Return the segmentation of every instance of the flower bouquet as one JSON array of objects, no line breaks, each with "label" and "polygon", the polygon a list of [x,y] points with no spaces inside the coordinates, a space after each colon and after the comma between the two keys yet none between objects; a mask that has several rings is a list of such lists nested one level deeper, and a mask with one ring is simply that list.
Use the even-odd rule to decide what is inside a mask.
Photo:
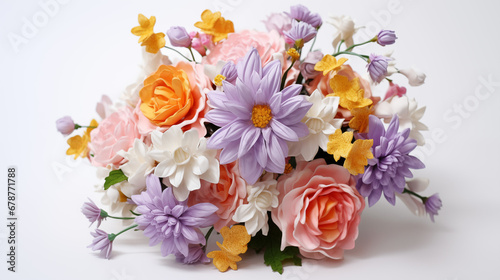
[{"label": "flower bouquet", "polygon": [[[442,204],[438,194],[427,197],[420,194],[428,185],[428,180],[414,177],[410,169],[424,169],[424,164],[410,153],[425,141],[420,131],[428,129],[420,120],[426,110],[406,94],[407,89],[394,83],[390,77],[399,74],[406,76],[411,87],[424,84],[425,75],[413,69],[398,69],[390,56],[357,52],[359,46],[372,45],[374,49],[394,44],[397,38],[394,31],[382,30],[366,42],[354,42],[353,35],[359,29],[349,17],[332,17],[331,22],[337,29],[331,48],[324,53],[314,47],[323,19],[300,4],[286,12],[271,15],[264,21],[268,31],[243,30],[236,32],[231,21],[222,17],[220,12],[203,11],[199,22],[193,24],[198,30],[189,33],[181,26],[173,26],[165,33],[154,33],[156,18],[139,15],[139,25],[131,30],[143,47],[144,62],[139,79],[125,89],[121,102],[114,103],[107,95],[96,105],[100,121],[93,120],[88,126],[76,125],[69,116],[57,120],[57,129],[66,137],[83,126],[85,133],[68,138],[68,155],[86,158],[97,168],[97,175],[104,183],[98,187],[107,210],[102,209],[91,201],[83,203],[82,212],[93,223],[98,223],[90,247],[110,259],[114,239],[131,229],[140,230],[150,239],[149,246],[160,244],[162,256],[174,255],[181,263],[212,263],[221,271],[236,269],[248,247],[264,254],[264,263],[282,274],[282,262],[289,261],[300,266],[302,257],[342,259],[344,250],[354,249],[365,201],[372,207],[384,195],[385,200],[394,205],[398,196],[416,215],[428,214],[433,221]],[[129,220],[124,231],[109,234],[98,227],[106,218]],[[207,252],[207,244],[213,231],[221,234],[223,241],[217,244],[220,250]],[[367,67],[357,72],[351,67],[348,59],[361,60]],[[386,87],[384,98],[372,95],[374,87]],[[166,45],[165,34],[171,44]]]}]

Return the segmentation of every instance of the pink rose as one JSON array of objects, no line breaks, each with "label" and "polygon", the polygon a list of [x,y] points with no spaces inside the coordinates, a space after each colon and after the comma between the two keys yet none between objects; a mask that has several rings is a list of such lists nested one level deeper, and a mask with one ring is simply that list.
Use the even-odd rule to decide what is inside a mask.
[{"label": "pink rose", "polygon": [[[364,91],[364,97],[372,100],[374,106],[382,98],[373,96],[371,90],[370,82],[360,76],[357,72],[353,71],[350,65],[343,65],[341,69],[337,74],[338,75],[346,76],[350,80],[355,78],[359,78],[360,86]],[[325,95],[325,96],[333,92],[329,84],[330,79],[333,78],[332,71],[327,75],[319,75],[310,82],[305,85],[307,91],[310,93],[317,89]],[[336,118],[344,118],[348,122],[352,117],[351,111],[340,106],[339,105]]]},{"label": "pink rose", "polygon": [[263,67],[265,65],[273,59],[273,54],[280,53],[285,57],[285,44],[284,40],[276,31],[266,32],[262,32],[250,30],[244,30],[240,32],[229,34],[227,39],[222,43],[217,44],[204,59],[203,63],[214,65],[221,60],[226,62],[231,61],[236,64],[241,57],[242,59],[251,47],[255,47],[260,55]]},{"label": "pink rose", "polygon": [[[193,102],[190,109],[184,117],[174,124],[180,127],[185,131],[193,128],[197,129],[199,136],[204,137],[206,133],[206,129],[204,125],[205,120],[204,116],[208,109],[206,103],[207,99],[203,89],[213,90],[212,88],[210,80],[204,73],[202,64],[197,64],[184,62],[180,62],[174,67],[179,70],[183,70],[188,76],[189,86],[191,90],[190,94],[192,98]],[[151,122],[143,113],[140,107],[142,102],[139,102],[134,110],[134,114],[138,117],[138,127],[140,134],[147,137],[154,130],[158,129],[162,132],[166,131],[171,126],[158,126]]]},{"label": "pink rose", "polygon": [[338,165],[326,165],[324,159],[317,159],[310,162],[301,161],[293,172],[282,176],[278,179],[279,207],[272,210],[272,219],[281,230],[283,234],[281,247],[282,251],[286,246],[297,246],[304,257],[317,259],[326,258],[339,259],[343,257],[343,250],[352,249],[356,246],[354,242],[358,235],[358,228],[361,213],[365,206],[364,200],[355,187],[355,180],[346,169]]},{"label": "pink rose", "polygon": [[131,108],[127,106],[122,108],[111,114],[101,122],[97,128],[92,130],[91,135],[91,141],[88,145],[90,150],[91,157],[89,157],[93,165],[99,167],[106,167],[111,164],[115,168],[119,168],[119,166],[125,162],[124,158],[118,154],[119,150],[128,151],[136,138],[142,138],[137,128],[137,122]]},{"label": "pink rose", "polygon": [[197,51],[203,56],[207,55],[206,54],[206,50],[211,50],[214,46],[213,42],[212,41],[212,36],[207,34],[201,33],[194,31],[193,31],[189,33],[189,35],[192,41],[191,42],[191,47]]},{"label": "pink rose", "polygon": [[220,179],[218,184],[212,184],[202,180],[201,189],[191,192],[189,196],[188,205],[192,205],[205,202],[211,203],[219,208],[216,213],[218,215],[219,219],[214,225],[215,230],[220,231],[221,228],[225,226],[229,226],[236,223],[232,219],[236,210],[244,201],[247,194],[246,189],[246,184],[240,175],[237,161],[224,165],[220,165]]}]

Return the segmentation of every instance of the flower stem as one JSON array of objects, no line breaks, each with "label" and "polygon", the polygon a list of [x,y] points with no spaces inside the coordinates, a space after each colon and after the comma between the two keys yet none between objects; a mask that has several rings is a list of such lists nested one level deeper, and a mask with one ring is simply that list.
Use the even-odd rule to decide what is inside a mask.
[{"label": "flower stem", "polygon": [[424,201],[424,204],[426,199],[427,201],[427,197],[424,197],[410,190],[405,188],[403,192],[403,193],[407,193],[411,195],[415,196],[421,199],[423,203]]},{"label": "flower stem", "polygon": [[346,54],[360,57],[361,58],[366,61],[368,61],[369,57],[370,56],[358,54],[353,52],[345,51],[340,51],[342,52],[338,52],[332,55],[335,57],[341,54]]},{"label": "flower stem", "polygon": [[76,129],[83,128],[90,128],[94,129],[98,127],[94,126],[82,126],[77,124],[76,123],[74,128]]},{"label": "flower stem", "polygon": [[310,53],[312,51],[316,41],[317,35],[315,36],[309,51]]},{"label": "flower stem", "polygon": [[135,225],[133,225],[115,234],[112,234],[114,233],[108,235],[109,240],[112,241],[119,235],[125,232],[138,226],[136,223]]},{"label": "flower stem", "polygon": [[285,86],[286,78],[290,69],[292,68],[295,62],[295,60],[292,60],[292,62],[290,66],[288,68],[283,75],[282,79],[281,84],[280,90],[283,90],[284,86]]},{"label": "flower stem", "polygon": [[181,53],[177,50],[173,48],[166,46],[164,47],[171,50],[172,50],[176,52],[184,58],[190,62],[191,62],[193,61]]},{"label": "flower stem", "polygon": [[341,40],[338,46],[337,51],[338,52],[340,52],[341,45],[344,43],[344,40]]},{"label": "flower stem", "polygon": [[365,42],[357,44],[355,44],[348,48],[343,51],[350,51],[354,48],[360,46],[373,42],[374,42],[373,39],[373,38]]},{"label": "flower stem", "polygon": [[207,251],[206,250],[206,248],[208,244],[208,240],[211,234],[214,229],[213,225],[206,234],[205,236],[205,240],[206,240],[205,244],[202,248],[203,252]]},{"label": "flower stem", "polygon": [[188,47],[189,50],[191,54],[193,61],[193,62],[197,63],[193,53],[191,47]]},{"label": "flower stem", "polygon": [[108,215],[107,217],[114,219],[128,220],[135,219],[135,217],[120,217],[112,216]]}]

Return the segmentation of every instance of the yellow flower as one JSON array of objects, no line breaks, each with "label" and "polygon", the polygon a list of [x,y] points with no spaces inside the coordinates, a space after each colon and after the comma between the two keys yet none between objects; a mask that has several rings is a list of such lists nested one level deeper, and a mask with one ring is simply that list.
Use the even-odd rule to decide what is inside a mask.
[{"label": "yellow flower", "polygon": [[146,51],[150,53],[157,53],[160,49],[164,47],[166,43],[165,38],[165,34],[160,32],[161,33],[154,33],[153,29],[156,22],[155,16],[151,16],[150,19],[139,13],[138,20],[140,25],[133,28],[131,31],[133,35],[140,36],[138,43],[142,43],[141,46],[146,46]]},{"label": "yellow flower", "polygon": [[140,25],[133,28],[132,28],[131,32],[135,35],[140,37],[138,42],[140,43],[145,41],[148,38],[154,33],[153,30],[156,20],[155,16],[151,16],[149,20],[143,14],[139,14],[138,17],[138,21]]},{"label": "yellow flower", "polygon": [[215,43],[227,38],[228,33],[233,33],[234,29],[233,22],[225,19],[221,16],[221,12],[217,12],[213,13],[208,9],[202,12],[201,16],[202,22],[196,22],[193,26],[200,28],[203,32],[207,34],[212,35],[212,41]]},{"label": "yellow flower", "polygon": [[334,93],[327,95],[329,96],[331,95],[340,97],[339,105],[347,109],[351,110],[354,108],[359,108],[371,105],[373,100],[364,98],[364,90],[360,87],[359,82],[359,78],[354,78],[353,80],[349,81],[348,77],[340,75],[335,75],[330,81],[330,86]]},{"label": "yellow flower", "polygon": [[350,111],[353,116],[349,123],[349,127],[356,130],[361,133],[365,133],[368,132],[369,119],[369,115],[372,113],[373,109],[372,107],[368,106],[360,108],[354,108]]},{"label": "yellow flower", "polygon": [[330,72],[339,70],[342,65],[349,59],[345,58],[340,58],[337,62],[337,59],[333,56],[328,54],[326,55],[325,55],[321,61],[317,62],[314,68],[314,70],[319,71],[323,71],[323,75],[327,75]]},{"label": "yellow flower", "polygon": [[213,251],[207,254],[207,258],[208,257],[213,259],[213,264],[222,272],[227,271],[229,267],[234,270],[237,270],[237,262],[241,261],[241,257],[238,255],[247,252],[247,245],[251,238],[246,229],[244,225],[235,225],[230,228],[226,226],[221,229],[220,233],[224,239],[221,245],[218,241],[217,244],[221,250],[217,251]]},{"label": "yellow flower", "polygon": [[165,38],[164,39],[165,35],[164,33],[155,33],[145,40],[141,45],[142,46],[146,46],[146,51],[150,53],[156,54],[160,49],[164,47],[166,43]]},{"label": "yellow flower", "polygon": [[294,48],[290,48],[287,52],[287,53],[292,59],[294,61],[298,60],[300,57],[300,53]]},{"label": "yellow flower", "polygon": [[346,132],[342,133],[338,128],[333,135],[329,135],[329,141],[327,145],[327,152],[334,156],[335,161],[338,161],[342,157],[346,158],[343,166],[353,175],[356,175],[364,173],[364,168],[368,163],[368,159],[374,158],[371,149],[374,140],[365,140],[359,139],[352,143],[353,136],[353,132]]},{"label": "yellow flower", "polygon": [[372,159],[374,157],[371,151],[371,147],[373,146],[373,139],[365,140],[358,139],[354,142],[344,163],[344,167],[353,175],[356,175],[364,173],[365,167],[368,163],[368,159]]},{"label": "yellow flower", "polygon": [[88,144],[91,140],[90,133],[94,128],[98,126],[98,125],[97,121],[93,119],[83,135],[84,136],[76,135],[68,139],[67,142],[70,146],[66,152],[67,155],[74,155],[74,159],[81,155],[83,158],[87,157],[88,153]]}]

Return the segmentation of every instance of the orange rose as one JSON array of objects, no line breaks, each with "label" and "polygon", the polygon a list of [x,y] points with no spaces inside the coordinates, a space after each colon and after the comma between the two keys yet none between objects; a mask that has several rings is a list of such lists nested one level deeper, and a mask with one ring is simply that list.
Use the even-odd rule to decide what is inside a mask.
[{"label": "orange rose", "polygon": [[193,106],[193,97],[188,77],[186,73],[182,70],[172,66],[161,65],[156,72],[144,81],[144,86],[140,91],[140,97],[142,102],[140,108],[143,114],[153,123],[158,126],[171,126],[176,124],[182,120]]}]

